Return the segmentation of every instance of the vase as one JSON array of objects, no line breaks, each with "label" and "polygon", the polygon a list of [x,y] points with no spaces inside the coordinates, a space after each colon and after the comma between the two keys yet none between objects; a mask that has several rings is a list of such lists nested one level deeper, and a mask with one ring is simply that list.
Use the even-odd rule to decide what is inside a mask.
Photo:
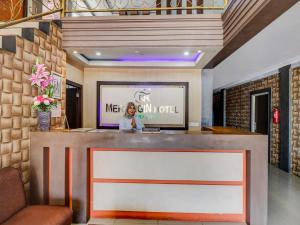
[{"label": "vase", "polygon": [[50,129],[50,128],[51,112],[45,112],[41,111],[43,112],[38,112],[39,127],[41,131],[49,131]]}]

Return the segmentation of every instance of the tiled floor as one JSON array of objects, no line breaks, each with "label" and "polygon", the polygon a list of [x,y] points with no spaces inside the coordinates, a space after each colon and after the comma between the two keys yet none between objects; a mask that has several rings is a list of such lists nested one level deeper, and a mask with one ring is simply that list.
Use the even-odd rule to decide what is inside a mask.
[{"label": "tiled floor", "polygon": [[269,206],[268,221],[268,225],[300,225],[300,178],[282,171],[274,167],[270,167],[269,172],[269,200],[268,204]]},{"label": "tiled floor", "polygon": [[[274,167],[270,166],[269,173],[269,200],[268,225],[300,225],[300,178],[293,175],[288,174]],[[199,223],[191,222],[163,221],[151,220],[142,220],[108,219],[102,220],[94,219],[89,220],[89,225],[156,225],[245,225],[238,223],[215,223],[197,222]]]}]

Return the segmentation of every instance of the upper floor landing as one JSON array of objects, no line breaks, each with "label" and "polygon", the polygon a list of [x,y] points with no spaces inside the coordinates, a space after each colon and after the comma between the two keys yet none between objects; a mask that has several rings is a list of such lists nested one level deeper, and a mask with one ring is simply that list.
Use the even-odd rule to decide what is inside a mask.
[{"label": "upper floor landing", "polygon": [[[154,57],[161,64],[174,66],[174,60],[181,66],[207,68],[213,68],[221,62],[295,4],[299,0],[286,0],[282,1],[274,0],[0,0],[0,20],[6,20],[4,24],[0,24],[0,28],[10,27],[17,23],[19,27],[21,22],[34,19],[43,20],[60,20],[62,25],[63,41],[63,47],[69,54],[89,66],[101,66],[105,65],[112,66],[123,64],[127,66],[136,65],[138,61],[152,61]],[[9,35],[10,31],[1,29],[0,35]],[[132,64],[127,63],[129,57]]]}]

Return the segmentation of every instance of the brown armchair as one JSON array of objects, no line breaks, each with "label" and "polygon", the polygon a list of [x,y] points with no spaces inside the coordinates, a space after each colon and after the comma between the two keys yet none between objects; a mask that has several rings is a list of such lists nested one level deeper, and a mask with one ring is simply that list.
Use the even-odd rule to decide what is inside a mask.
[{"label": "brown armchair", "polygon": [[23,185],[20,174],[18,170],[13,168],[5,168],[0,170],[0,224],[3,225],[70,225],[72,221],[72,212],[68,207],[54,206],[39,205],[33,206],[26,206],[26,200]]}]

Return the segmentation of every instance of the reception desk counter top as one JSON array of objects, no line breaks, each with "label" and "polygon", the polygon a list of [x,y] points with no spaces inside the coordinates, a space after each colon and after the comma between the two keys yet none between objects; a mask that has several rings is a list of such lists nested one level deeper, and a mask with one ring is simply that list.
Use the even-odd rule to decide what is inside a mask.
[{"label": "reception desk counter top", "polygon": [[[127,133],[111,131],[89,132],[31,132],[31,202],[68,205],[74,210],[74,221],[84,223],[91,216],[126,217],[176,219],[180,218],[192,220],[211,221],[240,221],[244,220],[253,225],[267,225],[267,219],[268,141],[267,136],[259,135],[244,135],[199,133],[191,130],[188,134],[178,131],[168,133],[164,132],[157,134]],[[145,193],[141,196],[153,196],[143,200],[147,204],[144,209],[141,201],[132,206],[126,197],[133,195],[133,188],[137,188],[135,193]],[[176,195],[181,193],[186,204],[178,204],[172,197],[168,198],[164,192]],[[231,204],[227,202],[224,196],[228,196],[228,192],[238,197]],[[159,195],[165,197],[164,202],[168,205],[161,205],[156,202]],[[191,200],[191,196],[199,196],[204,195],[198,200],[199,204]],[[230,172],[231,165],[241,165]],[[184,164],[185,174],[181,170],[175,171]],[[118,196],[116,202],[110,202],[114,196]],[[210,205],[215,201],[219,201],[223,203]],[[201,199],[209,203],[200,204]],[[231,159],[222,157],[230,154]],[[112,189],[117,193],[111,196]],[[142,171],[139,173],[132,173],[132,171]],[[212,197],[204,200],[206,195]],[[227,209],[226,205],[233,206]],[[159,173],[157,168],[161,168]]]},{"label": "reception desk counter top", "polygon": [[[237,134],[248,135],[255,135],[256,133],[251,132],[245,129],[243,129],[232,127],[212,126],[206,126],[204,127],[190,127],[189,130],[162,130],[161,129],[160,134],[234,134],[239,135]],[[112,129],[103,129],[83,128],[80,128],[76,129],[64,130],[60,132],[79,132],[98,133],[122,133],[118,130]],[[50,132],[56,132],[58,131],[54,130]],[[140,132],[136,132],[138,133],[142,133],[141,130]]]},{"label": "reception desk counter top", "polygon": [[255,133],[248,131],[250,130],[243,129],[232,127],[213,126],[211,127],[203,127],[203,131],[210,131],[214,134],[233,134],[250,135],[254,135]]}]

